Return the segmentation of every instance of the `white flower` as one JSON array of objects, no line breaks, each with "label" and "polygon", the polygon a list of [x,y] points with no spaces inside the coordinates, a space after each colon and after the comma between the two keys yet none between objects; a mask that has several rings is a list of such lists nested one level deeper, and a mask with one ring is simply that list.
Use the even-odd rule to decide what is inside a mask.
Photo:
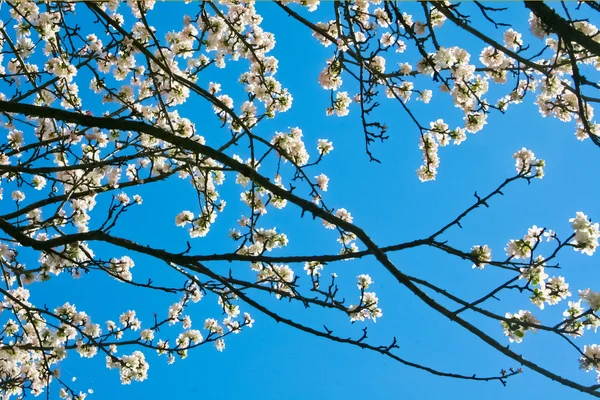
[{"label": "white flower", "polygon": [[593,345],[584,345],[584,355],[580,359],[580,367],[582,370],[589,371],[594,369],[598,372],[600,372],[600,346],[595,344]]},{"label": "white flower", "polygon": [[129,310],[121,315],[119,319],[119,320],[124,327],[129,327],[133,330],[135,331],[140,329],[141,327],[141,323],[136,317],[136,312],[132,310]]},{"label": "white flower", "polygon": [[351,322],[358,321],[363,321],[366,319],[371,319],[376,323],[376,319],[382,317],[382,310],[378,306],[378,299],[375,293],[371,292],[364,292],[361,299],[361,306],[356,306],[352,305],[348,307],[348,311],[350,318]]},{"label": "white flower", "polygon": [[255,321],[254,320],[249,313],[245,312],[243,316],[244,320],[245,326],[251,329]]},{"label": "white flower", "polygon": [[32,182],[33,187],[37,190],[41,190],[45,187],[46,183],[46,179],[44,177],[37,175],[33,177]]},{"label": "white flower", "polygon": [[575,234],[575,238],[572,243],[576,251],[580,251],[585,254],[592,255],[595,251],[599,244],[600,232],[600,225],[597,223],[592,224],[586,215],[581,212],[577,212],[576,217],[569,220],[573,229]]},{"label": "white flower", "polygon": [[309,155],[302,139],[303,135],[301,130],[298,128],[292,128],[289,133],[276,132],[276,133],[271,142],[277,148],[279,152],[299,166],[306,165],[309,159]]},{"label": "white flower", "polygon": [[547,300],[548,304],[552,305],[556,304],[562,300],[566,298],[572,296],[568,289],[569,288],[569,284],[565,282],[564,277],[552,277],[546,282],[545,287],[547,294]]},{"label": "white flower", "polygon": [[317,176],[315,176],[315,178],[317,181],[317,186],[323,191],[327,191],[328,187],[329,179],[325,174],[321,174]]},{"label": "white flower", "polygon": [[569,220],[574,231],[587,229],[590,225],[587,215],[581,212],[577,212],[576,217],[569,219]]},{"label": "white flower", "polygon": [[523,42],[521,38],[522,36],[521,34],[515,31],[511,28],[504,33],[504,42],[505,46],[514,50],[518,49],[519,46],[522,46]]},{"label": "white flower", "polygon": [[365,274],[360,274],[362,275],[357,276],[358,281],[357,285],[358,289],[362,290],[366,289],[373,283],[372,279],[369,275]]},{"label": "white flower", "polygon": [[170,322],[171,325],[177,322],[177,320],[179,316],[183,310],[183,306],[179,303],[173,303],[169,308],[168,315]]},{"label": "white flower", "polygon": [[546,166],[544,160],[537,160],[533,152],[523,147],[522,149],[514,153],[512,158],[516,160],[516,169],[519,174],[530,174],[532,167],[536,167],[536,172],[535,177],[542,178],[544,174],[543,168]]},{"label": "white flower", "polygon": [[335,114],[340,117],[345,116],[349,114],[349,110],[348,108],[352,102],[352,100],[349,96],[347,92],[336,92],[336,99],[332,108],[328,110],[328,115]]},{"label": "white flower", "polygon": [[130,201],[130,199],[127,194],[123,192],[123,193],[118,194],[115,198],[121,203],[124,204],[128,204]]},{"label": "white flower", "polygon": [[319,75],[318,80],[320,84],[324,89],[328,89],[337,90],[341,86],[343,82],[340,76],[341,72],[341,65],[340,61],[332,58],[327,61],[327,67],[324,68]]},{"label": "white flower", "polygon": [[495,49],[494,47],[488,46],[482,50],[480,57],[480,62],[487,67],[492,68],[498,68],[502,66],[506,59],[506,57],[503,52]]},{"label": "white flower", "polygon": [[316,261],[311,261],[313,262],[306,262],[305,265],[304,270],[308,273],[306,274],[310,276],[312,275],[319,276],[320,274],[320,270],[322,270],[323,266],[320,262]]},{"label": "white flower", "polygon": [[470,254],[476,262],[473,266],[473,268],[483,269],[486,263],[490,262],[492,260],[491,255],[491,249],[487,245],[481,246],[477,245],[472,248]]},{"label": "white flower", "polygon": [[154,331],[150,329],[145,329],[141,332],[140,336],[142,340],[147,341],[152,341],[154,338]]},{"label": "white flower", "polygon": [[433,92],[430,90],[426,89],[421,91],[419,97],[416,99],[421,101],[426,104],[427,104],[431,101]]},{"label": "white flower", "polygon": [[579,296],[584,300],[585,300],[588,305],[593,311],[597,311],[600,310],[600,292],[595,292],[588,288],[584,290],[579,290]]},{"label": "white flower", "polygon": [[22,191],[16,190],[14,191],[13,191],[11,196],[14,201],[20,202],[24,200],[25,199],[25,195]]},{"label": "white flower", "polygon": [[345,208],[341,208],[337,210],[335,214],[338,218],[346,222],[351,223],[353,222],[353,219],[350,213]]},{"label": "white flower", "polygon": [[204,329],[206,329],[210,332],[213,333],[220,334],[224,333],[222,328],[219,324],[217,320],[210,318],[209,318],[205,320]]},{"label": "white flower", "polygon": [[319,139],[318,141],[317,150],[318,150],[320,154],[325,155],[329,154],[334,148],[332,142],[328,141],[325,139]]},{"label": "white flower", "polygon": [[192,212],[188,211],[184,211],[182,212],[176,216],[175,222],[176,226],[182,227],[189,223],[194,219],[194,215]]},{"label": "white flower", "polygon": [[501,323],[503,327],[505,336],[508,336],[510,343],[514,342],[521,343],[526,331],[536,332],[535,328],[519,323],[522,322],[529,324],[539,324],[539,321],[528,311],[524,310],[520,310],[517,314],[506,313],[505,318],[511,321],[502,321]]},{"label": "white flower", "polygon": [[530,243],[524,240],[510,240],[505,249],[508,255],[517,259],[522,259],[530,257],[531,253],[531,247]]},{"label": "white flower", "polygon": [[130,355],[126,355],[122,357],[121,362],[113,360],[111,356],[106,356],[106,363],[108,368],[119,368],[121,381],[122,384],[130,384],[132,380],[141,381],[147,379],[147,373],[149,366],[145,359],[145,357],[143,353],[139,351],[135,351]]}]

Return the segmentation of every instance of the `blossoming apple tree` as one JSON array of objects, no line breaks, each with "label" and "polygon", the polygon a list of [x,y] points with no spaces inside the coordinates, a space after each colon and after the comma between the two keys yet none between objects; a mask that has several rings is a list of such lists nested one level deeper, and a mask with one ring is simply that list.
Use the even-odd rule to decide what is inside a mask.
[{"label": "blossoming apple tree", "polygon": [[[489,193],[476,194],[474,202],[428,236],[401,243],[377,243],[353,220],[352,209],[330,207],[327,200],[329,178],[320,161],[335,154],[335,135],[311,143],[303,139],[302,122],[282,132],[258,133],[260,124],[293,108],[293,96],[277,78],[278,59],[271,55],[276,37],[261,27],[263,19],[252,1],[191,2],[172,30],[164,32],[153,1],[60,2],[2,1],[0,33],[0,114],[4,133],[0,142],[0,390],[4,399],[55,392],[62,398],[84,399],[87,389],[61,378],[60,365],[67,357],[104,357],[108,368],[118,370],[123,385],[148,378],[147,354],[157,351],[169,364],[206,344],[221,352],[232,335],[253,327],[255,312],[311,335],[373,351],[403,364],[438,376],[465,380],[506,382],[526,369],[576,390],[600,398],[600,340],[594,335],[600,324],[600,287],[571,287],[556,263],[558,255],[569,251],[592,257],[598,247],[599,225],[591,220],[599,210],[573,210],[569,232],[534,225],[521,236],[507,239],[505,248],[493,248],[482,242],[465,249],[449,245],[447,233],[460,228],[465,217],[484,207],[517,181],[534,182],[544,177],[545,160],[515,142],[514,172]],[[492,4],[435,2],[406,3],[301,0],[274,2],[268,6],[330,50],[331,58],[311,60],[323,68],[312,78],[331,100],[329,108],[313,111],[337,118],[353,113],[361,117],[361,137],[352,138],[365,150],[367,161],[378,163],[377,147],[393,134],[377,111],[382,103],[392,103],[412,125],[412,134],[419,138],[423,165],[405,166],[416,170],[415,179],[433,181],[442,165],[438,153],[442,147],[459,145],[485,128],[487,118],[524,102],[534,102],[542,115],[564,121],[565,132],[586,146],[600,146],[600,126],[594,120],[593,105],[599,101],[600,33],[588,18],[596,17],[600,8],[593,2],[567,4],[526,2],[528,31],[515,30],[510,11]],[[391,282],[415,295],[420,301],[514,362],[514,367],[489,376],[446,371],[404,357],[393,332],[388,343],[370,343],[366,332],[383,315],[369,270],[355,277],[354,298],[341,298],[339,276],[326,272],[334,263],[373,257]],[[172,299],[150,320],[141,320],[134,310],[115,310],[112,320],[98,320],[73,302],[52,305],[52,299],[35,300],[35,292],[51,281],[103,274],[119,281],[124,292],[135,286],[149,293],[164,292]],[[167,216],[171,230],[184,230],[190,235],[183,251],[140,244],[120,230],[125,213],[145,206],[141,193],[147,185],[159,188],[174,180],[192,188],[194,207]],[[390,255],[417,247],[431,248],[463,261],[470,269],[502,269],[509,277],[486,295],[475,299],[468,292],[458,295],[417,276],[411,276],[390,260]],[[313,229],[329,229],[339,244],[338,254],[320,254],[314,249],[296,249],[295,256],[277,254],[286,246],[294,248],[287,235],[270,222],[285,208],[296,208],[298,217],[317,220]],[[576,382],[522,356],[517,346],[537,330],[561,338],[565,351],[587,372]],[[272,307],[285,301],[344,315],[348,324],[364,326],[362,337],[306,325]],[[230,229],[227,252],[210,254],[202,244],[228,203],[242,201],[246,211]],[[430,111],[431,120],[423,121],[412,111],[416,103],[428,104],[435,95],[460,112],[455,120],[443,120]],[[187,104],[208,104],[222,129],[206,133],[203,122],[182,108]],[[144,256],[177,277],[176,284],[159,273],[148,279],[136,279],[136,258]],[[522,307],[498,314],[486,305],[508,291],[522,294]],[[494,322],[504,341],[464,317],[467,311]],[[198,302],[214,302],[219,308],[197,323],[193,309]],[[468,49],[443,34],[450,25],[472,38]],[[234,65],[245,69],[240,75],[225,75],[231,82],[203,78]],[[544,318],[544,306],[563,307],[563,319]],[[237,195],[229,199],[218,192],[225,181],[235,185]],[[246,95],[236,96],[221,87],[232,82],[241,86]],[[212,265],[225,260],[235,266],[226,274]]]}]

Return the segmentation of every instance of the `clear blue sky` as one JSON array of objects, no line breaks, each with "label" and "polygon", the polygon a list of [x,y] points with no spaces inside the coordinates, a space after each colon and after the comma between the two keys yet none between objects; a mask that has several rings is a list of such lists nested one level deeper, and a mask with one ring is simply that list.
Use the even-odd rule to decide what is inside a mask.
[{"label": "clear blue sky", "polygon": [[[428,236],[473,203],[473,192],[487,193],[514,172],[513,152],[525,146],[547,161],[546,177],[529,185],[519,181],[490,203],[491,209],[480,209],[466,219],[462,230],[453,229],[444,237],[465,251],[475,244],[488,244],[499,258],[508,240],[519,238],[534,224],[554,229],[564,237],[572,233],[567,220],[582,210],[595,220],[600,218],[599,187],[593,183],[600,150],[589,141],[582,143],[575,139],[572,125],[541,117],[529,96],[523,104],[513,107],[503,116],[492,112],[485,129],[459,146],[440,149],[441,164],[436,182],[420,183],[415,172],[421,162],[417,131],[396,103],[384,100],[377,114],[387,123],[390,140],[373,148],[382,164],[369,163],[364,151],[362,130],[357,107],[345,118],[324,116],[330,94],[319,87],[316,77],[334,50],[320,46],[305,27],[297,25],[274,5],[261,3],[258,8],[265,18],[263,28],[276,34],[277,44],[273,53],[279,60],[278,78],[295,99],[290,111],[262,124],[256,132],[267,138],[292,126],[300,126],[313,153],[317,138],[332,139],[336,150],[314,169],[314,176],[324,171],[331,179],[326,199],[329,206],[348,208],[357,223],[381,246]],[[190,352],[188,358],[168,367],[165,359],[149,353],[149,381],[121,387],[117,370],[106,370],[103,356],[82,360],[74,353],[62,364],[63,377],[76,376],[81,389],[94,388],[96,399],[163,398],[200,399],[230,396],[261,400],[398,398],[433,399],[520,399],[533,395],[548,399],[577,399],[585,397],[530,371],[509,380],[507,388],[497,382],[483,383],[440,378],[406,367],[377,354],[313,337],[277,323],[245,305],[256,321],[254,328],[226,340],[227,349],[219,354],[212,345]],[[316,309],[307,310],[269,300],[283,313],[319,328],[324,323],[342,336],[358,336],[363,325],[369,327],[369,342],[383,346],[397,336],[400,356],[444,371],[493,376],[503,369],[520,365],[502,356],[469,333],[435,313],[398,285],[372,258],[329,265],[324,272],[338,272],[349,300],[356,297],[355,276],[362,272],[372,275],[384,315],[379,321],[350,325],[345,318]],[[117,320],[120,313],[133,308],[148,326],[154,312],[165,313],[175,298],[145,290],[134,290],[96,273],[74,282],[65,277],[31,287],[34,299],[52,308],[71,300],[98,322],[108,319]],[[126,193],[144,195],[144,206],[126,213],[114,233],[176,252],[185,250],[186,232],[172,224],[177,212],[194,207],[194,194],[178,179]],[[434,251],[421,249],[391,255],[391,259],[403,271],[473,299],[513,276],[489,268],[473,271],[470,264]],[[271,224],[287,234],[291,244],[276,254],[333,253],[339,251],[334,232],[324,229],[319,221],[299,220],[299,209],[290,206],[281,212],[271,211],[263,222],[265,228]],[[592,385],[596,374],[578,371],[578,355],[560,342],[538,332],[511,348],[567,377]],[[234,249],[226,234],[245,210],[232,175],[219,191],[229,204],[207,238],[192,241],[194,253],[205,254]],[[600,282],[597,259],[567,250],[559,260],[573,292]],[[227,139],[227,131],[219,129],[208,106],[194,99],[181,108],[180,114],[192,118],[209,144],[216,146]],[[410,102],[423,123],[443,117],[452,127],[460,123],[462,116],[445,95],[435,91],[431,105]],[[530,309],[545,322],[555,321],[566,307],[566,302],[540,312],[525,296],[510,295],[490,307],[499,313]],[[238,104],[242,90],[233,79],[247,66],[231,64],[225,71],[211,72],[199,79],[201,86],[217,78]],[[134,277],[175,282],[175,277],[156,261],[135,254]],[[206,317],[219,317],[215,298],[209,296],[188,310],[198,329]],[[159,17],[179,23],[183,4],[157,4],[151,15],[160,30]],[[440,39],[442,44],[481,49],[481,45],[452,30]],[[480,325],[499,342],[508,344],[498,323],[485,321]],[[222,274],[230,268],[248,275],[248,264],[215,264]],[[527,19],[522,4],[513,5],[521,19],[515,29],[524,33]],[[589,332],[576,343],[589,344],[599,341]],[[318,15],[327,15],[331,5],[325,2]],[[97,245],[93,247],[99,254],[109,247]],[[295,266],[296,273],[303,273],[302,266]]]}]

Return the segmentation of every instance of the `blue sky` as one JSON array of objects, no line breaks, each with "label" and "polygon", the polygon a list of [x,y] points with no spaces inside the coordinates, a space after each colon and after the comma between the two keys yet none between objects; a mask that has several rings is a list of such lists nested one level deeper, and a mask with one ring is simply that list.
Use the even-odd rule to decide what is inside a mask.
[{"label": "blue sky", "polygon": [[[547,161],[546,176],[531,183],[518,182],[490,202],[490,208],[478,210],[465,219],[464,229],[453,228],[443,237],[464,251],[477,244],[488,244],[499,258],[508,240],[520,238],[533,224],[553,229],[564,236],[572,233],[567,220],[582,210],[595,220],[600,219],[599,188],[592,183],[599,150],[589,141],[582,143],[575,139],[573,125],[541,117],[530,97],[503,115],[492,113],[484,130],[460,145],[440,149],[441,164],[436,182],[420,183],[415,172],[421,162],[417,130],[394,102],[383,100],[377,114],[388,126],[389,140],[373,148],[382,164],[367,162],[357,107],[345,118],[324,116],[330,93],[318,87],[317,76],[334,50],[321,47],[305,28],[295,24],[275,5],[261,3],[258,10],[265,18],[263,28],[276,34],[277,44],[272,53],[279,59],[278,78],[295,99],[290,111],[262,124],[256,132],[269,140],[275,131],[300,126],[314,155],[314,145],[319,137],[334,141],[335,151],[313,170],[315,176],[324,171],[331,179],[325,199],[329,206],[348,208],[357,224],[382,246],[423,237],[439,229],[474,202],[473,191],[485,195],[515,171],[512,153],[525,146]],[[232,396],[261,400],[326,398],[331,399],[395,398],[442,399],[469,398],[503,399],[535,395],[545,399],[585,397],[530,371],[509,380],[507,388],[497,382],[482,383],[441,378],[405,367],[380,355],[313,337],[279,324],[245,305],[256,321],[254,327],[226,340],[227,349],[219,354],[212,345],[190,352],[188,358],[168,367],[165,359],[149,353],[149,381],[121,387],[117,371],[106,370],[103,357],[83,361],[73,353],[62,366],[64,379],[75,375],[80,389],[94,388],[94,398],[118,400],[132,398],[209,398]],[[489,376],[518,365],[427,307],[400,286],[371,258],[326,266],[325,273],[338,273],[348,299],[356,298],[355,275],[370,273],[384,314],[380,321],[350,325],[345,317],[312,308],[307,311],[291,304],[277,304],[273,298],[264,300],[284,313],[318,328],[325,324],[343,336],[359,337],[362,326],[368,326],[370,343],[386,345],[396,335],[402,357],[443,371]],[[117,318],[121,312],[134,308],[142,320],[150,322],[153,312],[165,313],[174,298],[140,289],[132,290],[96,273],[75,282],[64,276],[47,283],[31,285],[33,299],[53,307],[72,301],[98,321]],[[144,195],[144,205],[125,214],[114,232],[143,244],[154,245],[176,252],[185,250],[186,231],[173,226],[175,214],[194,205],[193,192],[179,180],[173,180],[127,193]],[[491,268],[472,270],[471,265],[433,250],[417,249],[391,255],[391,260],[406,274],[417,276],[474,300],[511,276]],[[287,234],[291,244],[276,254],[336,253],[339,249],[335,234],[308,218],[300,219],[300,210],[290,205],[283,211],[269,213],[262,222],[265,228],[272,226]],[[578,370],[577,354],[555,339],[540,333],[527,336],[523,343],[510,345],[512,349],[564,376],[592,385],[596,376]],[[233,250],[226,234],[245,209],[232,175],[220,192],[229,204],[207,238],[192,241],[194,252],[204,254]],[[566,250],[559,260],[573,293],[600,281],[597,259]],[[218,127],[209,107],[194,99],[181,108],[180,114],[192,118],[212,146],[226,141],[228,133]],[[424,124],[442,117],[453,127],[461,122],[460,110],[453,108],[447,96],[435,91],[431,105],[411,102],[416,115]],[[500,313],[531,309],[543,321],[556,321],[566,306],[566,301],[541,312],[524,296],[502,295],[502,302],[490,303],[491,310]],[[142,282],[146,276],[162,282],[177,282],[177,278],[157,261],[133,254],[136,265],[132,272]],[[210,71],[198,81],[203,86],[220,76],[224,91],[242,93],[234,78],[247,66],[231,64],[225,71]],[[188,311],[198,328],[206,317],[219,317],[215,298],[207,297]],[[480,50],[480,45],[450,28],[441,42]],[[499,324],[472,317],[468,317],[501,343],[508,343]],[[154,18],[179,18],[181,4],[156,4]],[[248,276],[248,264],[214,264],[220,274],[232,269]],[[514,13],[522,19],[516,30],[526,31],[526,13],[519,3]],[[594,344],[596,337],[588,332],[577,344]],[[119,257],[106,246],[96,245],[94,251]],[[325,2],[317,15],[327,15],[331,5]],[[295,266],[296,273],[303,273],[302,266]]]}]

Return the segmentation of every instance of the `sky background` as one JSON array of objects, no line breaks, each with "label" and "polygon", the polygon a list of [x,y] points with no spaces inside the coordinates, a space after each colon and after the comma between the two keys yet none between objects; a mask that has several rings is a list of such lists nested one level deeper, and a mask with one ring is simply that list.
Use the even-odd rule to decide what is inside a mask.
[{"label": "sky background", "polygon": [[[532,225],[551,228],[564,238],[572,232],[567,220],[582,210],[595,220],[600,218],[599,189],[594,183],[599,151],[589,140],[581,144],[573,135],[574,125],[541,117],[530,95],[523,104],[510,107],[505,116],[492,112],[484,129],[461,145],[440,148],[441,164],[436,182],[420,183],[415,172],[421,162],[417,130],[395,102],[384,100],[376,115],[388,125],[389,140],[372,148],[381,164],[368,162],[357,107],[345,118],[325,117],[330,92],[321,89],[316,79],[334,50],[320,46],[307,29],[293,22],[275,5],[260,2],[257,9],[265,18],[262,28],[275,34],[277,43],[271,54],[280,59],[277,77],[295,98],[291,110],[261,124],[256,132],[266,138],[296,125],[301,128],[314,158],[317,138],[332,139],[336,150],[310,172],[327,174],[331,179],[325,200],[330,207],[349,209],[355,221],[380,247],[431,235],[474,202],[473,193],[487,194],[515,172],[512,153],[525,146],[547,161],[546,176],[541,180],[515,183],[490,202],[490,208],[478,210],[465,219],[462,230],[454,228],[443,236],[453,245],[466,251],[476,244],[489,244],[495,259],[502,258],[507,241],[522,237]],[[62,378],[77,377],[76,388],[93,388],[96,399],[165,398],[200,399],[233,396],[249,399],[380,399],[387,398],[454,399],[458,398],[519,399],[533,395],[548,399],[578,399],[588,397],[529,371],[510,379],[506,388],[497,382],[483,383],[436,377],[401,365],[381,355],[316,338],[280,324],[244,305],[240,307],[254,316],[256,326],[226,340],[226,350],[219,354],[212,344],[190,352],[188,357],[168,367],[166,358],[148,354],[149,380],[122,387],[116,370],[106,370],[104,356],[82,360],[74,352],[62,365]],[[277,309],[317,328],[325,324],[341,336],[359,337],[361,328],[368,325],[370,344],[387,345],[397,336],[400,357],[444,371],[485,376],[519,365],[428,308],[400,286],[371,258],[328,265],[323,274],[338,272],[343,293],[350,302],[359,300],[354,278],[361,273],[371,274],[384,316],[376,322],[349,324],[347,317],[265,299]],[[148,326],[153,312],[165,313],[175,298],[142,289],[134,290],[96,273],[75,281],[66,276],[31,286],[32,298],[53,308],[70,300],[100,323],[133,308]],[[184,251],[187,231],[173,226],[176,213],[194,208],[194,191],[177,179],[126,192],[144,196],[143,206],[126,213],[113,233],[175,252]],[[426,279],[472,301],[513,276],[493,269],[473,270],[471,264],[433,250],[415,249],[389,256],[404,273]],[[287,233],[290,245],[272,255],[336,253],[339,249],[335,233],[308,218],[300,219],[300,210],[290,205],[282,211],[271,210],[261,226]],[[528,333],[523,343],[510,345],[519,353],[561,375],[592,386],[597,375],[578,371],[578,355],[549,335]],[[233,250],[233,245],[226,234],[246,208],[238,199],[239,190],[232,175],[219,191],[228,204],[207,238],[192,241],[194,252],[201,255]],[[598,290],[600,274],[597,257],[589,257],[568,249],[559,259],[572,292],[589,287]],[[227,131],[219,128],[208,106],[195,98],[180,108],[180,114],[191,118],[210,145],[217,146],[228,139]],[[453,127],[461,123],[462,112],[452,106],[448,97],[435,90],[431,105],[410,101],[417,116],[424,124],[442,117]],[[544,322],[558,321],[567,301],[541,311],[531,304],[526,295],[507,294],[488,307],[499,314],[529,309]],[[243,89],[234,80],[247,66],[246,62],[230,63],[225,71],[209,71],[198,79],[202,87],[218,79],[226,93],[239,100]],[[165,283],[180,281],[155,260],[133,254],[136,265],[131,273],[142,282],[146,276]],[[159,31],[180,25],[183,3],[157,4],[151,15]],[[198,330],[206,317],[220,318],[215,297],[209,296],[188,310]],[[442,45],[477,49],[472,56],[477,57],[482,46],[456,30],[446,29],[440,39]],[[508,344],[499,323],[468,317],[499,342]],[[514,28],[521,33],[527,31],[527,14],[520,3],[505,18],[518,21]],[[223,275],[228,269],[250,277],[247,263],[213,265]],[[324,3],[312,20],[330,20],[331,3]],[[589,332],[575,341],[580,345],[598,343],[598,337]],[[96,253],[120,257],[107,246],[93,245]],[[304,278],[302,266],[293,267]],[[352,93],[352,84],[343,89]],[[98,115],[103,109],[91,108]]]}]

